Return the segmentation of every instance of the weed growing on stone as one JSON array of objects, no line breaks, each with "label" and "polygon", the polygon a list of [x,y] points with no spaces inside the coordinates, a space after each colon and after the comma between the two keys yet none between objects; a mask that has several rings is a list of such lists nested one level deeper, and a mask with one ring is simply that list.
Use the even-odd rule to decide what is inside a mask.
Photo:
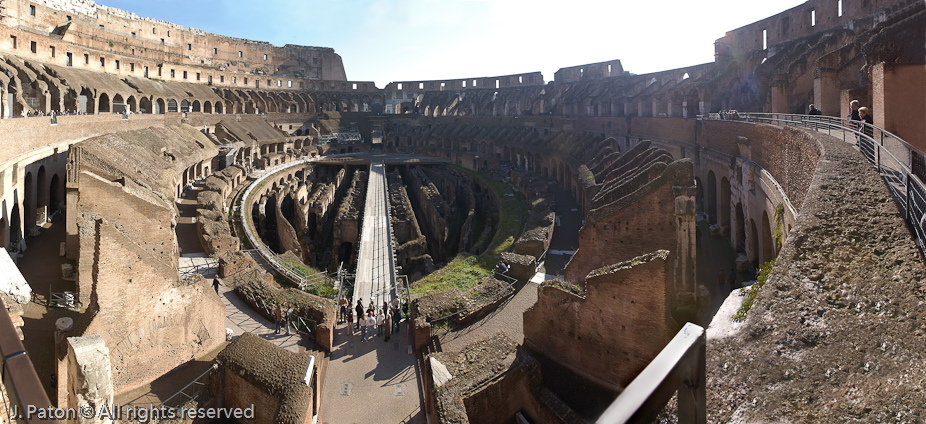
[{"label": "weed growing on stone", "polygon": [[771,260],[761,265],[756,282],[746,290],[743,293],[744,298],[742,305],[732,319],[736,322],[743,322],[745,319],[749,310],[762,287],[768,278],[775,261]]}]

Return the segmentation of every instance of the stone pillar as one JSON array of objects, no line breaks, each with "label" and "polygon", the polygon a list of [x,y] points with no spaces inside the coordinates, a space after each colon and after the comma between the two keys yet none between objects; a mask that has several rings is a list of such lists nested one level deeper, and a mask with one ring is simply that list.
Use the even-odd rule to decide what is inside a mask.
[{"label": "stone pillar", "polygon": [[[113,403],[113,391],[110,352],[101,336],[95,333],[87,336],[68,338],[68,364],[69,378],[67,407],[79,410],[88,406],[92,407],[94,411],[100,411],[102,407],[109,408]],[[98,415],[88,419],[78,414],[78,424],[108,424],[113,421],[109,418],[98,418]],[[59,402],[59,407],[65,406]]]},{"label": "stone pillar", "polygon": [[676,231],[677,236],[676,247],[676,263],[672,264],[677,298],[683,302],[687,300],[695,301],[697,293],[696,272],[696,223],[695,219],[697,187],[693,186],[673,186],[673,193],[675,197],[675,220],[678,224]]},{"label": "stone pillar", "polygon": [[840,110],[840,95],[838,85],[837,76],[835,70],[819,68],[814,71],[814,102],[815,108],[821,111],[822,115],[831,116],[839,116]]},{"label": "stone pillar", "polygon": [[787,80],[785,76],[776,75],[775,80],[771,88],[771,113],[790,113],[789,108],[789,102],[787,92]]},{"label": "stone pillar", "polygon": [[711,107],[711,103],[712,102],[703,100],[699,102],[699,111],[701,115],[706,115],[710,113]]},{"label": "stone pillar", "polygon": [[926,122],[923,118],[926,113],[926,106],[923,101],[926,91],[926,64],[897,64],[879,63],[872,66],[870,74],[872,83],[872,112],[874,124],[887,130],[902,138],[913,146],[921,150],[926,150]]},{"label": "stone pillar", "polygon": [[55,323],[56,328],[55,335],[55,347],[56,369],[55,369],[57,381],[55,405],[67,405],[68,399],[68,384],[69,378],[67,357],[68,351],[67,336],[69,331],[73,328],[73,319],[69,317],[61,317]]},{"label": "stone pillar", "polygon": [[12,118],[12,110],[11,105],[13,101],[13,95],[7,91],[4,86],[4,88],[0,88],[0,102],[3,102],[0,105],[0,109],[2,109],[2,118]]},{"label": "stone pillar", "polygon": [[69,150],[68,155],[68,162],[66,166],[66,241],[66,254],[68,259],[73,260],[77,260],[79,253],[79,232],[77,221],[79,216],[78,212],[79,192],[79,166],[81,154],[80,148],[76,146],[72,146]]}]

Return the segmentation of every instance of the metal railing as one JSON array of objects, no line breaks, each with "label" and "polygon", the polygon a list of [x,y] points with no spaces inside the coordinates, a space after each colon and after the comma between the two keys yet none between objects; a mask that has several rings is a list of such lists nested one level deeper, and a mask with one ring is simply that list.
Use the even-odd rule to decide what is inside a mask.
[{"label": "metal railing", "polygon": [[264,170],[256,180],[249,185],[239,200],[238,210],[245,235],[249,242],[266,262],[278,273],[299,286],[303,290],[312,285],[331,281],[331,277],[324,272],[309,274],[304,273],[301,269],[280,259],[278,255],[272,251],[256,236],[256,232],[251,215],[251,209],[247,207],[251,195],[254,189],[261,185],[260,183],[277,172],[292,167],[303,165],[309,162],[315,161],[319,158],[304,157],[291,162],[275,166]]},{"label": "metal railing", "polygon": [[[766,113],[741,113],[736,120],[748,122],[764,123],[781,126],[796,126],[827,133],[855,146],[862,154],[877,170],[889,189],[903,217],[910,227],[921,253],[926,254],[926,186],[922,181],[926,176],[926,164],[923,153],[895,135],[884,129],[873,125],[865,124],[861,127],[857,121],[828,116]],[[715,119],[712,113],[710,119]]]},{"label": "metal railing", "polygon": [[649,364],[611,404],[597,420],[595,424],[640,423],[652,423],[673,395],[677,393],[678,423],[706,423],[706,332],[701,326],[688,322]]}]

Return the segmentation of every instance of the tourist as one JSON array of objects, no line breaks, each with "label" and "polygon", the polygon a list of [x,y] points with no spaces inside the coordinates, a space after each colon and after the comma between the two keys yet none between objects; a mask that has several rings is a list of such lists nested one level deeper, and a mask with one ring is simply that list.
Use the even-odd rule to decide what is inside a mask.
[{"label": "tourist", "polygon": [[213,279],[213,284],[212,284],[214,289],[217,294],[219,293],[219,288],[220,282],[218,278],[217,277]]},{"label": "tourist", "polygon": [[377,336],[382,336],[384,333],[385,316],[384,311],[380,308],[376,317],[377,332]]},{"label": "tourist", "polygon": [[809,109],[807,114],[810,115],[820,115],[822,114],[820,110],[816,109],[814,105],[812,104],[810,104],[808,108]]},{"label": "tourist", "polygon": [[292,322],[292,317],[293,309],[294,308],[290,307],[286,310],[285,315],[286,334],[287,336],[291,335],[290,326]]},{"label": "tourist", "polygon": [[344,321],[344,320],[347,315],[347,308],[348,302],[347,298],[342,296],[339,301],[339,312],[338,323],[340,323]]},{"label": "tourist", "polygon": [[371,310],[367,315],[365,323],[366,323],[368,335],[368,339],[373,339],[376,326],[376,318]]},{"label": "tourist", "polygon": [[860,104],[858,100],[851,100],[850,105],[851,111],[849,115],[847,115],[846,119],[852,121],[860,121],[861,119],[858,112]]},{"label": "tourist", "polygon": [[361,322],[364,318],[364,310],[362,306],[362,299],[358,299],[357,304],[355,308],[358,328],[362,327],[362,322]]},{"label": "tourist", "polygon": [[865,134],[869,137],[873,137],[873,119],[870,113],[870,109],[866,107],[862,107],[858,109],[859,120],[859,124],[858,131]]},{"label": "tourist", "polygon": [[352,335],[353,331],[353,325],[354,319],[353,321],[354,312],[352,309],[348,309],[347,318],[347,326],[349,334],[350,335]]},{"label": "tourist", "polygon": [[391,314],[386,313],[384,317],[384,322],[383,329],[385,337],[383,341],[388,342],[392,333],[392,323]]},{"label": "tourist", "polygon": [[278,303],[275,310],[273,315],[276,326],[275,329],[275,334],[279,334],[282,324],[283,313],[282,304]]},{"label": "tourist", "polygon": [[394,332],[398,332],[400,327],[401,315],[400,311],[398,307],[393,307],[391,311],[392,315],[392,322],[394,326],[395,327]]},{"label": "tourist", "polygon": [[365,342],[366,338],[367,327],[367,323],[363,313],[362,309],[358,316],[358,326],[360,329],[361,338],[361,342]]}]

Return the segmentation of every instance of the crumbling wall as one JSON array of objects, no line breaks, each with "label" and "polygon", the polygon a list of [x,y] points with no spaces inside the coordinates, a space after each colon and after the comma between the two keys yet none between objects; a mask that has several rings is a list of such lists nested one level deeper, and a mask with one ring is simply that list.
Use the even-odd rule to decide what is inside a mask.
[{"label": "crumbling wall", "polygon": [[668,251],[660,251],[592,271],[587,277],[583,287],[555,280],[543,282],[538,291],[538,302],[524,313],[525,344],[581,375],[615,391],[621,391],[651,361],[668,342],[678,326],[671,317],[672,297],[671,264]]}]

